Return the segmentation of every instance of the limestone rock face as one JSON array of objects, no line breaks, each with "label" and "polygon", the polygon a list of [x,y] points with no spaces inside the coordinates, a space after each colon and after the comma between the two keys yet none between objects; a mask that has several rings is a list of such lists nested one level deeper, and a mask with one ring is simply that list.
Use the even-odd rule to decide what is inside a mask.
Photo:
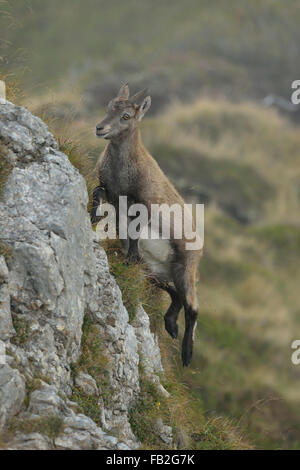
[{"label": "limestone rock face", "polygon": [[[14,449],[135,449],[140,445],[130,427],[128,415],[139,394],[139,362],[141,357],[147,372],[160,385],[156,372],[162,371],[158,344],[150,330],[148,315],[140,308],[134,325],[130,325],[127,311],[123,304],[120,290],[110,273],[106,255],[91,227],[86,207],[88,198],[84,179],[71,164],[67,156],[59,151],[57,143],[43,122],[23,108],[0,99],[0,155],[11,169],[0,199],[0,246],[8,247],[9,257],[0,256],[0,367],[0,431],[6,429],[12,419],[37,423],[46,418],[60,418],[62,425],[59,433],[54,439],[36,427],[30,432],[18,431],[6,447]],[[97,328],[109,361],[108,374],[112,395],[109,404],[104,404],[94,378],[82,371],[73,382],[72,365],[80,358],[83,320],[86,315]],[[88,417],[80,413],[70,398],[74,385],[98,400],[101,427]],[[29,385],[39,378],[39,388],[32,390]],[[1,352],[5,348],[5,360],[1,362]]]},{"label": "limestone rock face", "polygon": [[25,381],[17,369],[12,368],[5,364],[0,366],[0,427],[2,428],[8,423],[10,418],[20,411],[22,405],[25,397]]},{"label": "limestone rock face", "polygon": [[91,396],[95,395],[99,395],[99,392],[96,381],[90,375],[80,371],[76,377],[75,380],[75,385],[80,389],[87,395],[91,395]]}]

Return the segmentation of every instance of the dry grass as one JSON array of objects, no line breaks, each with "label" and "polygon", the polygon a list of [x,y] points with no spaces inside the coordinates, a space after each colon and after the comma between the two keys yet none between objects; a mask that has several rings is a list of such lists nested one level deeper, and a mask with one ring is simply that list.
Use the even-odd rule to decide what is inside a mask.
[{"label": "dry grass", "polygon": [[[189,150],[197,152],[201,155],[208,156],[211,161],[216,161],[225,159],[240,164],[246,164],[255,169],[270,184],[276,188],[276,193],[268,203],[268,209],[265,213],[269,223],[298,223],[299,201],[298,183],[300,176],[299,155],[300,137],[297,129],[275,111],[247,102],[234,104],[222,99],[214,100],[203,98],[190,105],[174,104],[166,111],[160,119],[144,125],[145,140],[149,148],[153,148],[158,144],[171,142],[173,147],[185,148],[188,155]],[[182,158],[188,163],[183,151]]]},{"label": "dry grass", "polygon": [[20,419],[16,417],[11,420],[10,424],[4,431],[0,433],[0,448],[3,449],[7,448],[8,443],[12,441],[17,432],[24,433],[22,434],[40,433],[47,436],[54,442],[55,438],[59,436],[63,432],[64,428],[63,419],[56,415],[43,416],[45,417],[29,419]]}]

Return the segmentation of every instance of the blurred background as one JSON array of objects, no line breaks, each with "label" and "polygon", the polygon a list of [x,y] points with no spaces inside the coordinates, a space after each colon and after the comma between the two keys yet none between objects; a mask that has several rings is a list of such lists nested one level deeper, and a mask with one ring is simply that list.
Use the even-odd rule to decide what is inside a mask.
[{"label": "blurred background", "polygon": [[[9,99],[27,107],[46,121],[73,162],[89,180],[104,144],[94,137],[95,124],[103,118],[105,105],[117,92],[122,83],[128,82],[133,93],[146,86],[152,98],[152,107],[142,124],[144,143],[187,201],[205,203],[205,247],[200,269],[199,297],[200,311],[193,366],[184,370],[180,367],[178,346],[166,342],[166,348],[174,352],[169,359],[176,377],[188,390],[202,415],[212,419],[221,416],[238,426],[256,448],[300,448],[300,367],[291,363],[291,341],[300,338],[299,256],[300,252],[300,110],[291,104],[291,83],[300,77],[300,2],[296,0],[228,0],[221,2],[206,0],[110,0],[52,0],[48,2],[37,0],[0,1],[0,76],[7,81]],[[201,445],[201,434],[194,437],[196,447]],[[210,447],[223,446],[218,441]]]}]

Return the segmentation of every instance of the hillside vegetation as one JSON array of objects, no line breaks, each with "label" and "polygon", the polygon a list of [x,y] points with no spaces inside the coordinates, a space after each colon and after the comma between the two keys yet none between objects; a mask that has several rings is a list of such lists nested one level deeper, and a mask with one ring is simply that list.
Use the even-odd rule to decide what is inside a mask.
[{"label": "hillside vegetation", "polygon": [[289,98],[291,82],[299,77],[300,7],[296,0],[284,3],[279,0],[231,0],[219,3],[203,0],[152,2],[131,0],[124,2],[54,0],[43,5],[37,0],[2,2],[1,35],[2,76],[22,81],[21,93],[9,86],[9,98],[26,106],[45,120],[59,140],[61,148],[85,177],[90,191],[97,183],[95,166],[105,142],[94,137],[95,126],[102,118],[108,101],[117,91],[121,82],[129,81],[133,92],[147,85],[153,101],[151,112],[141,124],[144,143],[186,200],[205,204],[205,235],[204,254],[199,267],[200,281],[198,287],[200,309],[193,362],[190,368],[183,369],[180,362],[180,341],[172,341],[164,330],[163,315],[169,305],[167,296],[151,291],[141,266],[125,266],[117,244],[106,244],[112,272],[119,282],[130,316],[134,317],[136,305],[142,302],[151,319],[152,329],[158,334],[166,373],[166,387],[171,393],[170,401],[159,401],[147,383],[143,383],[143,396],[132,413],[132,425],[146,448],[159,445],[149,441],[149,430],[159,410],[190,448],[235,448],[300,449],[300,397],[298,389],[300,368],[291,363],[291,342],[299,337],[300,321],[299,266],[300,244],[300,138],[297,113],[292,114],[294,121],[273,109],[266,109],[261,101],[267,94],[274,93]]},{"label": "hillside vegetation", "polygon": [[[116,245],[106,245],[113,273],[120,284],[129,312],[133,312],[136,304],[141,300],[150,315],[153,328],[159,335],[169,389],[175,393],[172,405],[165,404],[165,413],[172,420],[178,411],[179,402],[188,403],[186,421],[192,429],[198,419],[204,419],[202,430],[212,423],[214,431],[210,428],[208,442],[199,435],[203,431],[191,431],[193,448],[234,448],[246,446],[245,439],[259,448],[298,448],[300,423],[297,387],[300,372],[290,361],[292,341],[296,338],[299,325],[299,277],[300,231],[297,219],[299,211],[299,132],[276,113],[251,104],[231,104],[223,100],[213,101],[202,98],[192,105],[177,104],[169,108],[161,117],[145,120],[142,126],[144,141],[170,178],[189,201],[205,202],[205,251],[199,267],[200,281],[198,286],[200,310],[194,356],[191,367],[183,370],[180,363],[180,341],[171,341],[163,327],[163,316],[169,302],[165,294],[149,296],[149,288],[140,268],[124,266]],[[60,95],[47,104],[47,100],[31,100],[31,105],[43,110],[43,117],[47,119],[46,108],[51,109],[50,124],[72,161],[86,176],[90,189],[96,183],[94,167],[104,142],[95,139],[92,128],[98,118],[76,117],[76,105],[72,109],[72,99],[69,95],[70,115],[53,119],[55,108],[60,109]],[[146,392],[145,402],[141,403],[138,415],[141,420],[156,410]],[[227,441],[223,436],[236,435],[230,428],[237,426],[244,437]],[[222,437],[215,438],[220,430]],[[140,422],[134,414],[134,422]],[[181,333],[184,326],[181,318]]]},{"label": "hillside vegetation", "polygon": [[280,0],[231,0],[217,3],[206,0],[167,0],[163,2],[142,0],[116,0],[112,2],[101,0],[54,0],[42,3],[38,0],[0,1],[0,61],[0,66],[8,73],[17,70],[30,93],[45,92],[46,87],[57,88],[57,83],[63,83],[65,91],[71,86],[79,85],[84,90],[85,100],[90,110],[98,109],[124,80],[129,81],[134,88],[149,86],[154,99],[151,112],[158,112],[175,98],[186,101],[193,101],[196,94],[201,93],[241,100],[247,98],[262,99],[271,92],[289,98],[292,81],[299,77],[299,33],[300,9],[298,0],[290,0],[285,4]]}]

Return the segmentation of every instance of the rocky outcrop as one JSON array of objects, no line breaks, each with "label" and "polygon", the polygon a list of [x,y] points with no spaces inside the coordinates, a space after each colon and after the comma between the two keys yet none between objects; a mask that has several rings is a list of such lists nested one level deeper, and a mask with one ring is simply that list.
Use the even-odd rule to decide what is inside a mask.
[{"label": "rocky outcrop", "polygon": [[[136,449],[140,444],[131,429],[127,414],[139,396],[139,360],[143,361],[146,373],[157,385],[161,393],[167,393],[160,384],[157,374],[162,368],[157,340],[151,332],[147,314],[139,307],[133,326],[130,322],[119,288],[110,273],[106,255],[91,227],[86,207],[88,198],[84,179],[68,160],[67,156],[59,151],[57,143],[43,122],[23,108],[0,99],[0,156],[11,168],[0,202],[0,243],[9,248],[10,257],[0,256],[0,344],[6,352],[4,361],[0,362],[0,431],[5,432],[14,420],[20,423],[32,423],[32,429],[21,426],[6,441],[6,447],[17,449]],[[108,404],[104,402],[96,380],[86,371],[81,371],[75,378],[71,366],[77,362],[81,354],[82,326],[86,315],[98,331],[108,360],[107,373],[112,393]],[[90,418],[79,412],[77,405],[71,398],[74,386],[98,400],[99,420],[98,425]],[[59,426],[59,432],[44,432],[41,424],[48,421]]]}]

